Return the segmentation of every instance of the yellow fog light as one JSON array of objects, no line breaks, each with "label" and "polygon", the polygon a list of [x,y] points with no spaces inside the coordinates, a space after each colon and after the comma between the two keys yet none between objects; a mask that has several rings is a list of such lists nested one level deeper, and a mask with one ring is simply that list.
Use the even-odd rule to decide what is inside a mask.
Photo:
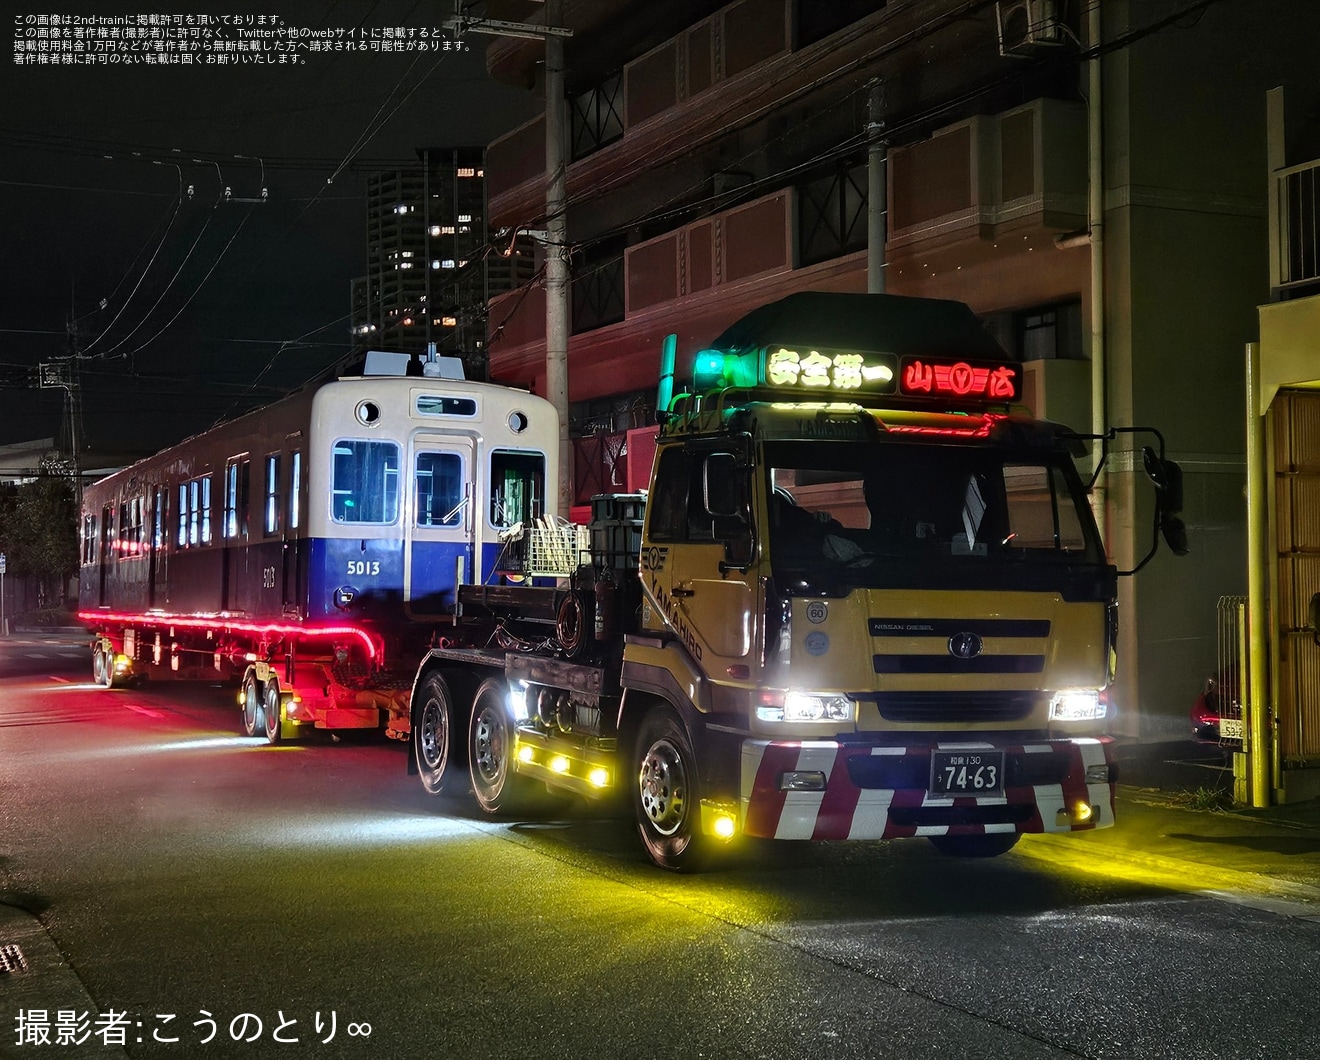
[{"label": "yellow fog light", "polygon": [[121,672],[128,668],[131,664],[130,660],[126,655],[120,654],[115,656],[114,666],[117,672]]},{"label": "yellow fog light", "polygon": [[598,788],[603,788],[607,786],[609,782],[609,774],[606,769],[598,767],[591,770],[588,776],[588,781],[594,786]]},{"label": "yellow fog light", "polygon": [[1083,802],[1079,802],[1074,805],[1072,813],[1072,817],[1074,821],[1079,823],[1088,821],[1093,816],[1093,808],[1088,804]]},{"label": "yellow fog light", "polygon": [[550,763],[551,770],[557,773],[564,773],[568,772],[570,765],[569,759],[561,755],[553,757]]},{"label": "yellow fog light", "polygon": [[722,839],[731,839],[734,835],[736,831],[736,822],[732,817],[726,814],[721,814],[716,817],[712,823],[712,830],[713,834]]},{"label": "yellow fog light", "polygon": [[518,757],[519,761],[526,763],[532,762],[534,758],[534,750],[531,745],[523,744],[518,751]]}]

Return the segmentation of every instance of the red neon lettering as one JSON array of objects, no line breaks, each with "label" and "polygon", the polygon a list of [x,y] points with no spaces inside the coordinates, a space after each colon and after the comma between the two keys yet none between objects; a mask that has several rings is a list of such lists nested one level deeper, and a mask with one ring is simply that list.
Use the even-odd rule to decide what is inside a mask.
[{"label": "red neon lettering", "polygon": [[1017,371],[1006,366],[1001,366],[990,373],[988,393],[990,397],[1013,398],[1015,391],[1014,381]]},{"label": "red neon lettering", "polygon": [[920,361],[911,361],[903,368],[902,389],[908,393],[947,394],[960,397],[979,396],[1011,400],[1016,394],[1016,369],[1009,366],[1000,366],[992,370],[986,367],[972,366],[965,362],[956,362],[952,364],[927,364]]},{"label": "red neon lettering", "polygon": [[913,361],[906,366],[903,371],[903,387],[904,391],[925,392],[931,392],[933,385],[933,374],[931,366],[926,365],[919,361]]}]

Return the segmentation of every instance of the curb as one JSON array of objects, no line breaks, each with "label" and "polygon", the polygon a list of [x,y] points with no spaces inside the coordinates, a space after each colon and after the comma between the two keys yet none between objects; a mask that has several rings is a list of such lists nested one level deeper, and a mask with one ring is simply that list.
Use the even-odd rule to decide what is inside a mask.
[{"label": "curb", "polygon": [[[7,1039],[0,1043],[0,1055],[14,1056],[48,1046],[57,1049],[60,1057],[86,1058],[128,1057],[122,1046],[107,1044],[92,1031],[99,1009],[74,971],[66,962],[38,917],[22,908],[0,902],[0,946],[16,948],[7,951],[13,970],[0,974],[0,1016],[8,1025],[3,1029]],[[48,1028],[49,1042],[16,1044],[19,1013],[43,1012],[42,1026]],[[56,1012],[71,1010],[76,1014],[76,1038],[88,1035],[82,1044],[57,1044]],[[29,1030],[36,1033],[39,1029],[35,1024]]]}]

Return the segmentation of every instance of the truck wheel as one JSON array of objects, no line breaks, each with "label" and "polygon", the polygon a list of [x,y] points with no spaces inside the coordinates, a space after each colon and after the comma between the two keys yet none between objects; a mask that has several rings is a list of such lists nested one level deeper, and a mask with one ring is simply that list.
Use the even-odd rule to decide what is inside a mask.
[{"label": "truck wheel", "polygon": [[272,745],[278,744],[282,739],[280,694],[277,681],[272,677],[265,685],[262,701],[262,711],[264,718],[264,731],[268,743]]},{"label": "truck wheel", "polygon": [[674,871],[697,871],[707,862],[707,845],[700,831],[700,806],[695,757],[685,730],[677,716],[668,708],[655,708],[644,719],[639,731],[635,761],[637,766],[634,788],[634,805],[639,833],[648,854],[657,866]]},{"label": "truck wheel", "polygon": [[928,837],[937,850],[944,855],[968,858],[985,858],[994,857],[1005,853],[1014,847],[1021,836],[1017,833],[990,833],[977,835],[944,835]]},{"label": "truck wheel", "polygon": [[469,773],[474,795],[482,810],[490,814],[510,814],[524,812],[534,804],[537,785],[514,771],[512,759],[515,743],[514,728],[507,703],[507,688],[502,680],[491,678],[481,682],[474,697],[469,729],[468,748]]},{"label": "truck wheel", "polygon": [[104,651],[98,647],[93,653],[93,669],[94,683],[100,686],[109,687],[109,669]]},{"label": "truck wheel", "polygon": [[412,726],[414,751],[419,774],[423,787],[428,794],[437,795],[442,792],[451,751],[454,700],[449,684],[441,673],[433,672],[426,677],[420,689],[420,705]]},{"label": "truck wheel", "polygon": [[243,687],[242,714],[242,729],[245,736],[253,737],[262,734],[264,722],[261,702],[262,692],[260,683],[256,679],[254,674],[250,673],[244,678]]}]

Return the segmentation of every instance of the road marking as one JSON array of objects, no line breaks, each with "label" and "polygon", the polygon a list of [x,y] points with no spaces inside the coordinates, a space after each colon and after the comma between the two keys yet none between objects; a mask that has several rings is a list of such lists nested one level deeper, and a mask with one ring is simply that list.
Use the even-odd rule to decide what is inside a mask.
[{"label": "road marking", "polygon": [[151,718],[162,718],[166,715],[158,711],[148,708],[132,704],[124,704],[130,710]]},{"label": "road marking", "polygon": [[49,680],[59,683],[65,684],[74,683],[71,679],[64,678],[56,676],[51,676]]}]

